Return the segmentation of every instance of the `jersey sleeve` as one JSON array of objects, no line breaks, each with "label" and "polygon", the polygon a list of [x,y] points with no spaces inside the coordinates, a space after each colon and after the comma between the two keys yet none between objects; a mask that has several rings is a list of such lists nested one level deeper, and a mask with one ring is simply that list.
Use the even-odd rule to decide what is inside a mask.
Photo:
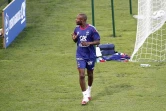
[{"label": "jersey sleeve", "polygon": [[77,29],[75,28],[73,33],[76,35],[77,33]]},{"label": "jersey sleeve", "polygon": [[77,35],[77,33],[79,26],[77,25],[74,30],[74,34]]},{"label": "jersey sleeve", "polygon": [[100,36],[98,32],[95,28],[92,29],[93,35],[94,36],[92,36],[94,40],[100,40]]}]

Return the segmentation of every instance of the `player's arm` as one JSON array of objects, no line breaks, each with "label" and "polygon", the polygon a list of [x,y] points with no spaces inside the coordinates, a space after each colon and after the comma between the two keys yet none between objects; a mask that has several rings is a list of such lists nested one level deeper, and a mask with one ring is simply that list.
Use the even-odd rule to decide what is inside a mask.
[{"label": "player's arm", "polygon": [[93,36],[92,36],[94,39],[94,41],[88,42],[82,42],[81,44],[84,46],[95,45],[99,45],[100,43],[100,36],[96,30],[93,31]]},{"label": "player's arm", "polygon": [[100,40],[96,40],[92,42],[88,42],[84,41],[80,43],[84,46],[95,45],[99,45],[100,44]]},{"label": "player's arm", "polygon": [[78,39],[77,38],[78,35],[77,35],[73,33],[71,34],[72,36],[72,40],[76,43]]}]

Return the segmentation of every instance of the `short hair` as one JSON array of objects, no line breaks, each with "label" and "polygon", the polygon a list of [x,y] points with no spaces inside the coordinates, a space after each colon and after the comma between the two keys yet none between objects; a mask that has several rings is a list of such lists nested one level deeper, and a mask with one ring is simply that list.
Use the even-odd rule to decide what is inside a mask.
[{"label": "short hair", "polygon": [[83,16],[82,17],[86,22],[87,18],[87,15],[83,13],[81,13],[77,15]]}]

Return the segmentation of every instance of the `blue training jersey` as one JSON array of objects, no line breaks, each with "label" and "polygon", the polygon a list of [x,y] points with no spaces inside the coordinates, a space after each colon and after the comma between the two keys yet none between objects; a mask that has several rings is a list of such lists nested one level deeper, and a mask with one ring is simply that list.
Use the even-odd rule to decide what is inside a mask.
[{"label": "blue training jersey", "polygon": [[95,27],[89,24],[88,23],[86,28],[84,28],[84,29],[79,26],[80,25],[76,26],[76,27],[74,31],[74,34],[77,35],[77,45],[76,58],[79,59],[87,59],[96,58],[96,56],[95,47],[92,45],[86,46],[82,46],[81,42],[84,41],[91,42],[96,40],[100,40],[100,36],[98,32]]}]

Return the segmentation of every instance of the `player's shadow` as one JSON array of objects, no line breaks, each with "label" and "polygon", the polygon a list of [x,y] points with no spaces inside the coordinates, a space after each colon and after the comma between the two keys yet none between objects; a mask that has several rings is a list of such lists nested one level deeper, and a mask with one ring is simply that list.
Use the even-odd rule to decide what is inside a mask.
[{"label": "player's shadow", "polygon": [[93,100],[96,100],[100,98],[101,97],[102,97],[115,94],[115,93],[119,93],[123,91],[126,91],[134,89],[133,88],[133,86],[128,84],[116,84],[118,85],[113,85],[107,86],[103,89],[105,90],[102,90],[95,95],[93,96]]}]

